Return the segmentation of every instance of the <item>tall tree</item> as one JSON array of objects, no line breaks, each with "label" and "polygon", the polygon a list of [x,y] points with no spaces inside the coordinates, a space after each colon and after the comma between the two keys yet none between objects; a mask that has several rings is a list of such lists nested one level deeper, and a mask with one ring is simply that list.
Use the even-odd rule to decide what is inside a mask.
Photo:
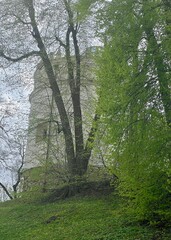
[{"label": "tall tree", "polygon": [[100,105],[100,110],[104,117],[101,119],[107,127],[106,135],[104,136],[105,140],[110,146],[110,156],[113,160],[113,170],[119,178],[119,185],[120,193],[130,197],[134,206],[133,208],[139,218],[147,219],[152,221],[171,220],[171,213],[169,201],[171,195],[170,188],[170,171],[171,167],[170,162],[170,121],[171,101],[170,86],[171,88],[170,73],[171,47],[169,38],[170,32],[170,25],[169,14],[170,10],[168,1],[122,1],[113,0],[108,5],[107,11],[101,13],[101,26],[105,26],[106,44],[99,65],[99,72],[98,76],[100,85],[99,94],[101,100]]},{"label": "tall tree", "polygon": [[[93,124],[86,142],[84,139],[81,104],[80,99],[81,71],[81,60],[79,38],[80,23],[78,21],[78,13],[74,11],[74,5],[75,1],[70,0],[41,2],[30,0],[19,0],[17,1],[3,1],[1,12],[1,48],[0,57],[8,61],[15,62],[24,60],[30,57],[37,56],[41,58],[53,95],[60,116],[64,138],[69,172],[73,175],[82,175],[86,172],[93,145],[93,139],[96,129]],[[59,46],[63,46],[67,63],[68,79],[74,114],[74,134],[72,134],[71,127],[63,99],[56,77],[53,66],[53,63],[49,56],[49,52],[59,47]],[[62,25],[64,31],[60,34],[63,36],[59,36],[58,32]],[[70,57],[74,53],[74,60]],[[96,121],[97,117],[96,115],[93,121]],[[13,38],[9,39],[12,34]],[[61,17],[61,12],[63,13]]]}]

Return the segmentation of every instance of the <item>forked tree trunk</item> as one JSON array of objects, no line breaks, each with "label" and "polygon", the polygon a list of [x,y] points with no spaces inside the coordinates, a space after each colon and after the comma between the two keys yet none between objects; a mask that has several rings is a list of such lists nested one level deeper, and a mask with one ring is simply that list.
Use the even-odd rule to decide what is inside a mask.
[{"label": "forked tree trunk", "polygon": [[[40,56],[42,60],[49,82],[55,101],[59,114],[62,126],[64,136],[65,140],[65,144],[68,166],[69,171],[71,175],[83,175],[87,170],[87,168],[93,146],[94,137],[97,127],[92,127],[89,134],[87,141],[84,146],[82,115],[80,96],[81,74],[81,64],[80,55],[77,37],[77,27],[74,23],[73,17],[73,13],[71,9],[69,1],[63,0],[66,10],[68,14],[68,29],[66,35],[66,45],[60,40],[56,37],[56,39],[65,49],[67,65],[68,77],[73,109],[74,115],[74,137],[72,134],[71,128],[69,120],[65,106],[63,100],[50,59],[49,58],[44,44],[39,31],[35,18],[35,10],[33,4],[33,0],[29,0],[25,3],[29,11],[29,16],[31,21],[32,31],[33,29],[32,35],[36,41],[39,49],[40,49]],[[71,40],[74,46],[75,58],[73,65],[70,50],[70,44]],[[97,121],[97,115],[94,119],[94,121]]]}]

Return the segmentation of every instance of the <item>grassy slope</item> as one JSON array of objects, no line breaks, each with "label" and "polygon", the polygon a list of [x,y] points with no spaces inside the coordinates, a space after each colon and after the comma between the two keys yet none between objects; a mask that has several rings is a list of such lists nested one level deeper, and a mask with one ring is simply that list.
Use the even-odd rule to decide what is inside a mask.
[{"label": "grassy slope", "polygon": [[[119,205],[118,197],[103,197],[99,198],[87,197],[82,198],[78,197],[75,197],[70,199],[53,203],[40,204],[36,203],[26,203],[19,201],[11,201],[0,204],[0,240],[76,240],[135,240],[166,239],[171,240],[171,233],[166,233],[161,237],[158,238],[158,233],[156,229],[151,229],[147,227],[140,226],[132,222],[130,218],[126,214]],[[49,223],[48,219],[53,216],[57,218]]]}]

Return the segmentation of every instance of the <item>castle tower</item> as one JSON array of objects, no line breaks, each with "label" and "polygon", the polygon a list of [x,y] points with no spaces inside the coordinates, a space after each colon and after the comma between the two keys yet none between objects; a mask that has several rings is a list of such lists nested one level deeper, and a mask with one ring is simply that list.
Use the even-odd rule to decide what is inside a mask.
[{"label": "castle tower", "polygon": [[[24,168],[28,169],[40,166],[46,162],[49,161],[59,164],[65,164],[66,157],[65,150],[65,145],[59,116],[57,108],[53,98],[51,89],[50,89],[48,81],[42,62],[40,62],[37,67],[36,71],[34,75],[34,89],[30,96],[30,102],[31,104],[29,120],[29,129],[28,138],[25,157],[25,163]],[[92,71],[93,62],[87,50],[87,53],[82,56],[82,61],[81,65],[82,69],[81,76],[81,100],[83,119],[83,129],[85,137],[86,138],[91,126],[92,120],[95,110],[96,90],[93,82],[94,78]],[[53,67],[56,74],[56,78],[66,107],[70,122],[71,126],[73,126],[73,112],[70,91],[67,78],[67,74],[66,61],[65,57],[58,55],[52,56],[51,57],[53,63]]]}]

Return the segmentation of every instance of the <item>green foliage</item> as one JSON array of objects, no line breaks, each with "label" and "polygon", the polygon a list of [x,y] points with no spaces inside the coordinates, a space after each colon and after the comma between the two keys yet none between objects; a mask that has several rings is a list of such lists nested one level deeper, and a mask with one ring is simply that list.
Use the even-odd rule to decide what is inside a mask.
[{"label": "green foliage", "polygon": [[76,11],[79,12],[79,17],[78,15],[79,20],[85,19],[84,18],[88,15],[89,15],[91,11],[90,9],[93,3],[94,3],[98,0],[85,0],[87,1],[83,0],[79,0],[75,5],[75,7],[74,5]]},{"label": "green foliage", "polygon": [[129,197],[130,201],[129,210],[135,213],[138,219],[143,220],[147,220],[154,224],[171,222],[171,208],[170,204],[171,194],[170,188],[171,156],[170,138],[171,134],[171,129],[168,123],[171,119],[169,107],[170,94],[167,90],[171,87],[169,62],[171,56],[169,50],[171,47],[168,43],[168,36],[161,33],[169,26],[166,24],[165,11],[162,5],[158,5],[159,1],[140,1],[136,4],[135,1],[116,1],[111,2],[105,16],[104,12],[101,20],[106,26],[105,33],[107,36],[107,42],[101,57],[98,61],[99,68],[98,73],[98,80],[99,88],[98,92],[100,100],[99,111],[102,116],[101,121],[106,130],[103,138],[105,143],[111,147],[108,156],[112,164],[113,171],[119,178],[119,190],[121,195]]}]

